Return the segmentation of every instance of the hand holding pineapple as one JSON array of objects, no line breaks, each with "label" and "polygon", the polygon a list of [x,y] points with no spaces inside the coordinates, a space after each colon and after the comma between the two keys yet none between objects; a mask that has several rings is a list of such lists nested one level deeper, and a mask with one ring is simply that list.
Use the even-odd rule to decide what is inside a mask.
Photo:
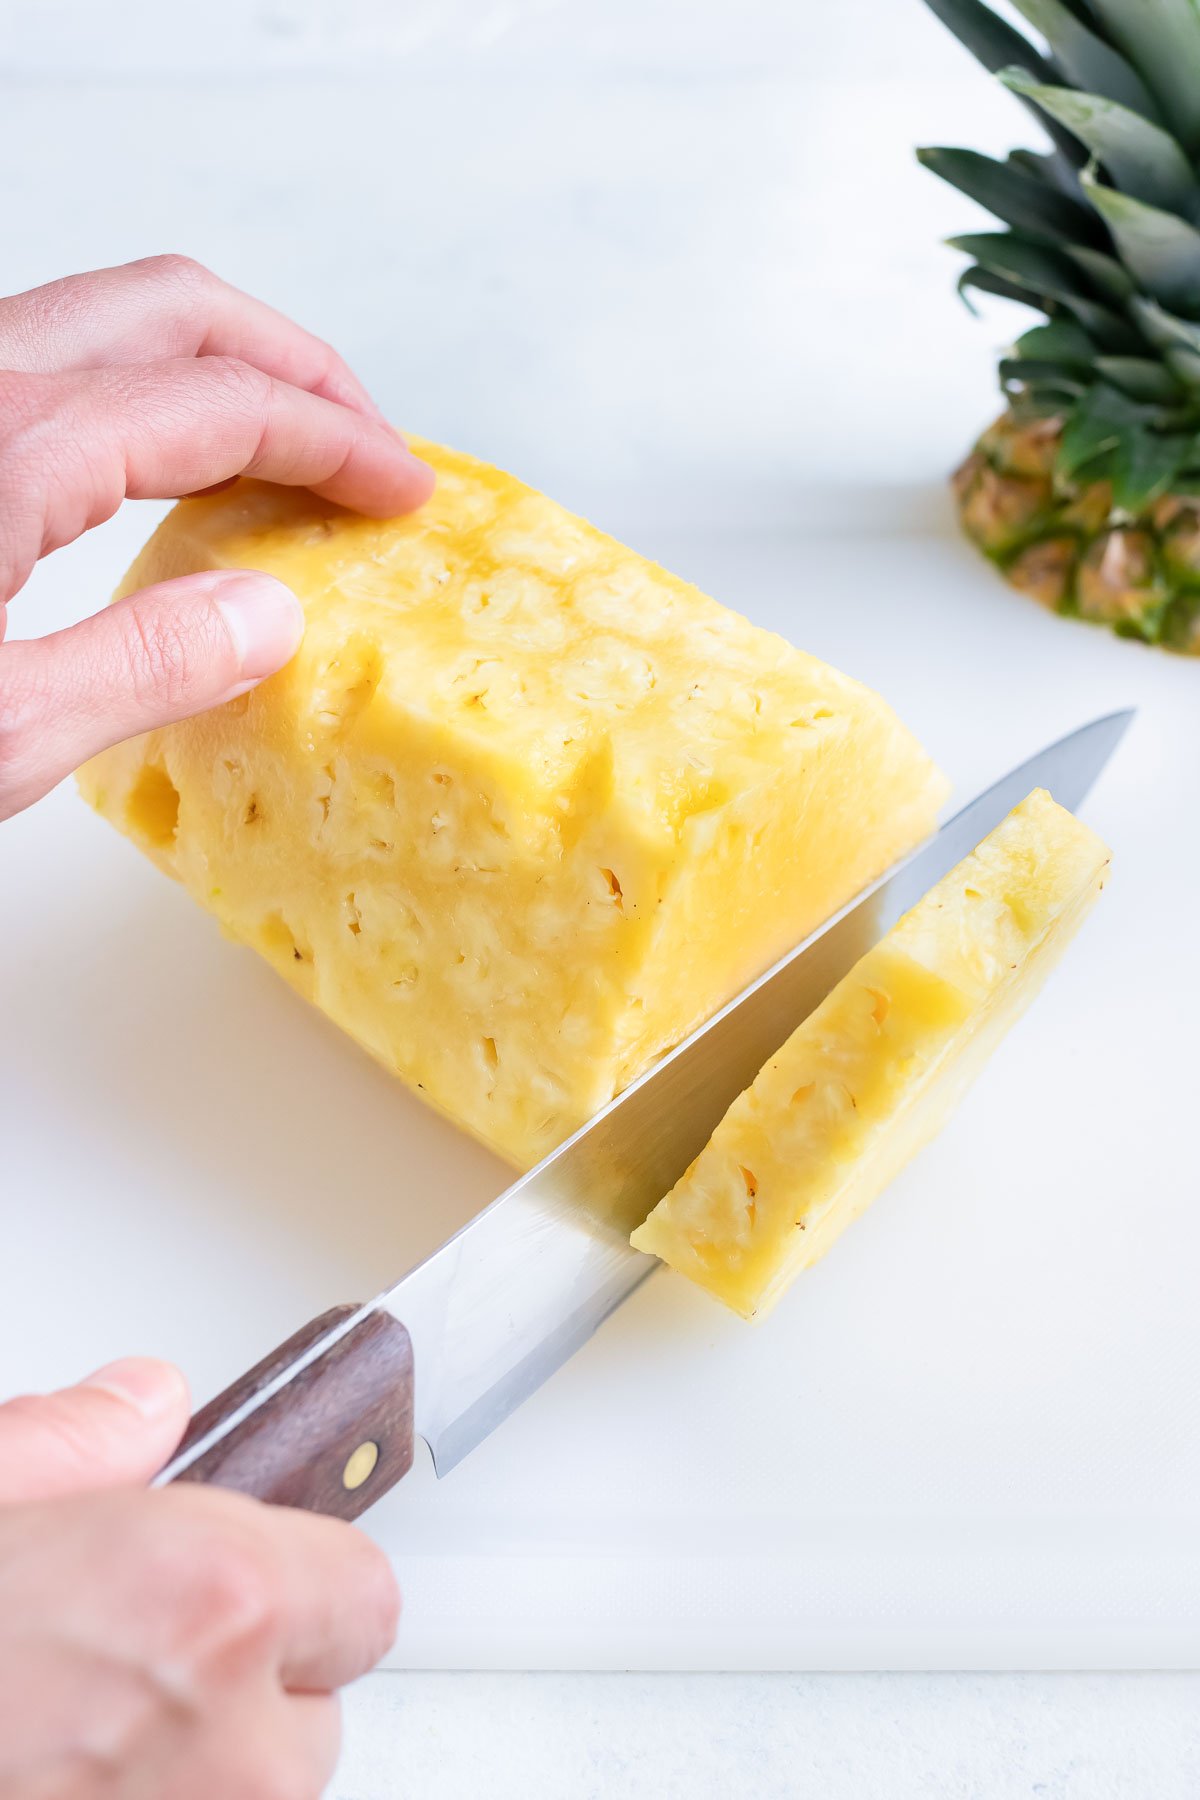
[{"label": "hand holding pineapple", "polygon": [[[140,1359],[113,1365],[71,1391],[0,1405],[0,1790],[119,1795],[169,1791],[181,1800],[322,1788],[338,1757],[337,1687],[369,1669],[392,1641],[398,1610],[389,1561],[353,1528],[208,1489],[149,1493],[141,1487],[173,1450],[188,1419],[186,1385],[172,1368]],[[156,258],[0,301],[0,618],[39,558],[112,514],[125,497],[179,495],[254,470],[280,483],[306,483],[340,503],[387,515],[421,504],[433,477],[390,430],[353,376],[325,344],[181,258]],[[303,634],[303,613],[287,586],[268,575],[234,569],[168,577],[64,632],[0,646],[0,819],[35,801],[85,757],[126,737],[180,719],[244,692],[288,661]]]},{"label": "hand holding pineapple", "polygon": [[[432,474],[397,437],[349,370],[327,345],[182,257],[162,257],[64,280],[0,302],[0,618],[39,558],[112,515],[126,497],[174,497],[252,472],[279,483],[308,485],[330,499],[375,515],[390,516],[422,504],[434,486]],[[126,737],[191,715],[247,690],[290,659],[304,629],[299,605],[279,580],[231,570],[164,580],[71,628],[38,640],[0,644],[0,819],[32,803],[88,756]]]}]

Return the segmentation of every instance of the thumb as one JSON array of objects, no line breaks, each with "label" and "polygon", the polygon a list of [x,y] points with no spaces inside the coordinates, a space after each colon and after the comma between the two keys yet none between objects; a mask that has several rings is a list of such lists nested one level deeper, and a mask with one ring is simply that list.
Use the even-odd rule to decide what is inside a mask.
[{"label": "thumb", "polygon": [[181,1373],[170,1364],[147,1358],[129,1358],[108,1365],[75,1386],[44,1396],[22,1396],[0,1406],[0,1503],[20,1502],[147,1481],[167,1460],[186,1428],[189,1406],[187,1386]]},{"label": "thumb", "polygon": [[28,806],[89,757],[124,739],[211,708],[255,686],[292,657],[303,635],[304,617],[298,600],[284,584],[255,570],[203,571],[145,588],[72,627],[41,638],[0,644],[0,820]]}]

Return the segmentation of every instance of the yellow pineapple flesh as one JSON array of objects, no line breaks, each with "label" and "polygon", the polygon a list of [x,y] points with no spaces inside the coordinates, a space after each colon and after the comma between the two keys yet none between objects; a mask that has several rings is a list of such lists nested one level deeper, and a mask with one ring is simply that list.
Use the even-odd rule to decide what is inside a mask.
[{"label": "yellow pineapple flesh", "polygon": [[1030,1000],[1102,887],[1110,854],[1098,837],[1040,790],[1035,790],[980,846],[927,894],[846,976],[732,1104],[703,1152],[632,1236],[634,1245],[665,1260],[746,1318],[768,1311],[800,1272],[814,1263],[941,1125],[992,1049]]},{"label": "yellow pineapple flesh", "polygon": [[269,682],[215,711],[107,751],[80,772],[85,797],[291,983],[428,1100],[520,1167],[533,1163],[792,944],[929,832],[945,787],[928,758],[880,697],[711,600],[506,474],[462,454],[420,443],[439,475],[435,497],[417,514],[387,522],[360,518],[304,493],[251,483],[177,505],[131,569],[121,591],[192,570],[245,565],[277,575],[302,598],[308,627],[296,659]]}]

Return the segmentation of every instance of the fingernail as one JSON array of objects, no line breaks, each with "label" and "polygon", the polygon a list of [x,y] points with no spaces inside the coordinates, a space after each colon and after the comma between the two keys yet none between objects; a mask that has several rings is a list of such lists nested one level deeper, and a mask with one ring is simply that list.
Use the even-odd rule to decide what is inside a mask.
[{"label": "fingernail", "polygon": [[216,603],[237,650],[242,676],[251,682],[262,679],[283,666],[295,652],[304,633],[305,619],[298,599],[287,586],[266,574],[250,571],[233,573],[223,578]]},{"label": "fingernail", "polygon": [[127,1404],[146,1420],[156,1420],[176,1411],[187,1400],[186,1389],[182,1374],[170,1364],[149,1358],[126,1358],[107,1365],[80,1382],[81,1387],[103,1390]]}]

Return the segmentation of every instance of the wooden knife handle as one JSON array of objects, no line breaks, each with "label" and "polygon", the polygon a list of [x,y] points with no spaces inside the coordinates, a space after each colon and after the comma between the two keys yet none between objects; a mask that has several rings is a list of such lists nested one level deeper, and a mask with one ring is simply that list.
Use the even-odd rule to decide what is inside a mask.
[{"label": "wooden knife handle", "polygon": [[[350,1520],[359,1516],[407,1473],[413,1461],[413,1358],[408,1331],[386,1311],[372,1313],[272,1397],[265,1401],[223,1439],[173,1479],[231,1488],[268,1502],[297,1507]],[[199,1411],[193,1418],[176,1455],[198,1441],[255,1394],[328,1331],[360,1309],[343,1305],[317,1317]]]}]

